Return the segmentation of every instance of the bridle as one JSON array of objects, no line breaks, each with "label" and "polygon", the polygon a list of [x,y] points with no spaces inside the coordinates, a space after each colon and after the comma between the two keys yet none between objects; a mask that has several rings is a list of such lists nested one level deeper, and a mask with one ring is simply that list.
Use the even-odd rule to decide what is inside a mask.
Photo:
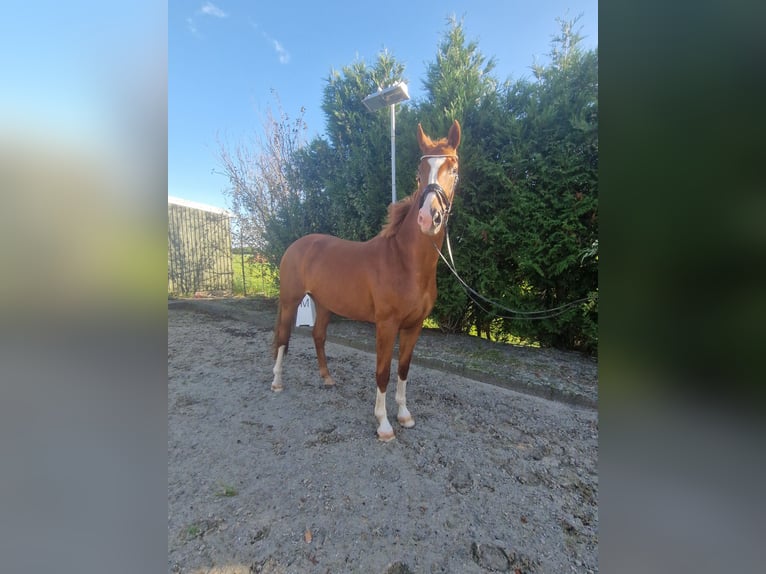
[{"label": "bridle", "polygon": [[[451,211],[451,203],[443,187],[438,183],[434,182],[427,185],[422,191],[420,199],[419,209],[422,209],[426,198],[430,193],[434,193],[439,204],[439,212],[445,226]],[[421,156],[420,160],[431,158],[453,158],[458,159],[457,154],[431,154]],[[453,199],[459,176],[457,170],[455,170],[454,180],[452,186],[452,190]]]}]

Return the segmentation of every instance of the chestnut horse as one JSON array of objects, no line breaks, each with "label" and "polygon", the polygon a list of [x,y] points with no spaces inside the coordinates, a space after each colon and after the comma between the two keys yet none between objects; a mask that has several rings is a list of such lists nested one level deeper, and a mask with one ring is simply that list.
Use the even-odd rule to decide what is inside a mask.
[{"label": "chestnut horse", "polygon": [[378,422],[377,433],[380,440],[389,441],[395,437],[387,416],[386,395],[395,340],[399,334],[398,378],[395,399],[398,406],[398,422],[405,428],[413,427],[415,422],[406,405],[407,378],[414,347],[421,332],[423,321],[431,311],[437,297],[436,276],[438,254],[435,245],[441,248],[458,178],[457,148],[461,137],[461,125],[455,120],[446,137],[435,141],[428,137],[418,124],[417,137],[422,156],[418,168],[418,188],[414,194],[389,206],[388,222],[377,236],[365,242],[355,242],[319,234],[307,235],[292,243],[284,253],[280,266],[280,301],[274,337],[274,378],[271,387],[274,392],[282,391],[282,367],[297,309],[305,295],[309,294],[315,303],[316,315],[313,333],[320,374],[326,386],[335,384],[328,370],[325,352],[326,330],[332,313],[358,321],[374,322],[376,327],[376,376],[377,388],[374,414]]}]

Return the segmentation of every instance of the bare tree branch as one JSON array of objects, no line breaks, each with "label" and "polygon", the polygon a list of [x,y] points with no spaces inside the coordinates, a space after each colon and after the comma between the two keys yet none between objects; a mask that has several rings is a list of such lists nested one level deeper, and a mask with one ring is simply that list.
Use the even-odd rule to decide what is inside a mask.
[{"label": "bare tree branch", "polygon": [[303,147],[306,128],[302,109],[299,117],[293,121],[283,110],[277,94],[273,91],[278,107],[278,118],[268,109],[262,124],[264,134],[255,136],[253,145],[249,147],[241,143],[231,150],[219,140],[219,159],[230,186],[225,192],[231,203],[231,209],[237,216],[238,238],[258,251],[263,252],[267,246],[266,227],[290,201],[301,199],[301,191],[291,187],[291,171],[295,154]]}]

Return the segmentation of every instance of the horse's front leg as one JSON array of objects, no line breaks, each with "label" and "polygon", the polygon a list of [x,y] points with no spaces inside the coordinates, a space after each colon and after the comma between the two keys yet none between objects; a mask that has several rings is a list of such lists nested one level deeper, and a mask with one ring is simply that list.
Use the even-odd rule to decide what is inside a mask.
[{"label": "horse's front leg", "polygon": [[383,323],[376,323],[376,380],[377,386],[374,413],[378,423],[377,433],[380,440],[386,442],[395,438],[393,430],[387,416],[386,399],[386,392],[390,376],[390,369],[393,352],[393,348],[397,330],[394,325]]},{"label": "horse's front leg", "polygon": [[411,428],[415,426],[415,422],[413,417],[407,408],[406,399],[407,378],[415,344],[418,339],[422,329],[422,322],[414,327],[407,329],[402,329],[399,334],[399,351],[398,372],[397,387],[395,396],[398,407],[397,419],[400,425],[406,428]]}]

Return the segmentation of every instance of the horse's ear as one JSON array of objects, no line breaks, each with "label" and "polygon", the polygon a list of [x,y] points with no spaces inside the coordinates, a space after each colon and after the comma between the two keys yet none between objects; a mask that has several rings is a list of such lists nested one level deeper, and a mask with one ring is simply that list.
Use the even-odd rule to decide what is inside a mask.
[{"label": "horse's ear", "polygon": [[459,122],[456,120],[454,120],[447,137],[448,143],[453,149],[457,149],[460,142],[461,136],[461,128]]},{"label": "horse's ear", "polygon": [[422,152],[425,153],[428,147],[431,142],[430,138],[425,134],[420,123],[418,123],[417,130],[417,138],[419,146]]}]

